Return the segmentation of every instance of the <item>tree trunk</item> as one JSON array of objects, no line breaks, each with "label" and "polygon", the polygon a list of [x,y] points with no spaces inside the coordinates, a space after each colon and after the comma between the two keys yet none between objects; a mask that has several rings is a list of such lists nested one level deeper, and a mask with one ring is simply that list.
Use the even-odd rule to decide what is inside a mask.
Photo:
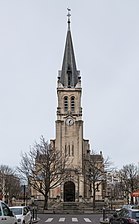
[{"label": "tree trunk", "polygon": [[94,210],[96,206],[95,202],[96,198],[96,194],[95,185],[93,187],[93,210]]},{"label": "tree trunk", "polygon": [[48,197],[47,193],[44,197],[44,210],[47,210],[48,208]]}]

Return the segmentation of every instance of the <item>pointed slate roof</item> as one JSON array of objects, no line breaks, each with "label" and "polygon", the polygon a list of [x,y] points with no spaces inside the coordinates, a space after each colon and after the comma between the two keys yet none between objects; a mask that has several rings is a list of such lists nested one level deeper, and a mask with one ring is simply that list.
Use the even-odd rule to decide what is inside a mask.
[{"label": "pointed slate roof", "polygon": [[65,49],[64,54],[62,67],[61,74],[59,78],[60,84],[61,82],[63,86],[67,88],[71,88],[75,87],[78,82],[78,74],[79,74],[76,68],[76,64],[74,52],[72,40],[70,26],[70,22],[68,19],[68,28],[66,40]]}]

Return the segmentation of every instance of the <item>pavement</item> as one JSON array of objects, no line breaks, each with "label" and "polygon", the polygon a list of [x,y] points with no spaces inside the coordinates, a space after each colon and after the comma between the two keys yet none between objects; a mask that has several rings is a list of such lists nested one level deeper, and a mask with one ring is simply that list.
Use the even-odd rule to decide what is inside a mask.
[{"label": "pavement", "polygon": [[32,218],[32,223],[36,223],[41,219],[38,217],[33,219]]},{"label": "pavement", "polygon": [[109,224],[109,218],[104,218],[106,219],[100,218],[100,223],[105,224]]}]

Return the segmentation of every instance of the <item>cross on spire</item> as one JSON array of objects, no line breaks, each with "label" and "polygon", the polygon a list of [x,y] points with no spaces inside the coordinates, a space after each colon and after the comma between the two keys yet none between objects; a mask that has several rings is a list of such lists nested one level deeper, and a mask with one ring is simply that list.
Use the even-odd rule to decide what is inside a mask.
[{"label": "cross on spire", "polygon": [[68,30],[70,30],[70,21],[71,13],[70,15],[71,9],[69,8],[67,8],[68,12],[67,16],[68,18]]}]

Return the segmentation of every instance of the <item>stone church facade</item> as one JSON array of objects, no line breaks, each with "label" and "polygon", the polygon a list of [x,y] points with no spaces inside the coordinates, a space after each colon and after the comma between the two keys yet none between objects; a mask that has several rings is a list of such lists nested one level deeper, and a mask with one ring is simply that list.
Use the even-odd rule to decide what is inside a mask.
[{"label": "stone church facade", "polygon": [[[68,26],[65,47],[63,59],[62,68],[58,73],[57,88],[57,117],[55,123],[56,136],[54,140],[50,140],[50,144],[57,154],[61,153],[62,158],[66,159],[66,166],[65,172],[69,175],[66,175],[64,180],[57,185],[54,189],[50,189],[48,197],[50,202],[54,202],[58,200],[58,202],[92,202],[94,197],[93,192],[93,186],[92,182],[89,178],[89,174],[90,164],[94,159],[97,161],[97,168],[103,167],[103,158],[102,152],[92,155],[90,152],[90,147],[89,140],[84,138],[82,111],[81,99],[82,97],[82,91],[80,71],[77,70],[71,32],[70,23],[70,17],[68,17]],[[105,198],[105,193],[103,184],[95,182],[95,188],[97,187],[95,198],[97,200],[101,200]],[[44,197],[38,192],[34,189],[32,189],[32,194],[36,200],[44,200]]]},{"label": "stone church facade", "polygon": [[90,147],[89,140],[85,140],[83,134],[83,129],[82,108],[81,102],[82,92],[81,80],[80,71],[77,70],[71,32],[70,23],[70,18],[68,18],[68,27],[65,46],[62,68],[58,75],[57,88],[57,118],[55,124],[56,132],[56,136],[55,140],[50,140],[56,150],[61,152],[61,154],[68,158],[69,164],[67,168],[69,172],[68,177],[56,188],[51,190],[49,197],[52,198],[58,198],[62,201],[66,202],[71,201],[79,201],[83,199],[91,198],[91,191],[86,174],[87,167],[86,162],[90,157]]}]

